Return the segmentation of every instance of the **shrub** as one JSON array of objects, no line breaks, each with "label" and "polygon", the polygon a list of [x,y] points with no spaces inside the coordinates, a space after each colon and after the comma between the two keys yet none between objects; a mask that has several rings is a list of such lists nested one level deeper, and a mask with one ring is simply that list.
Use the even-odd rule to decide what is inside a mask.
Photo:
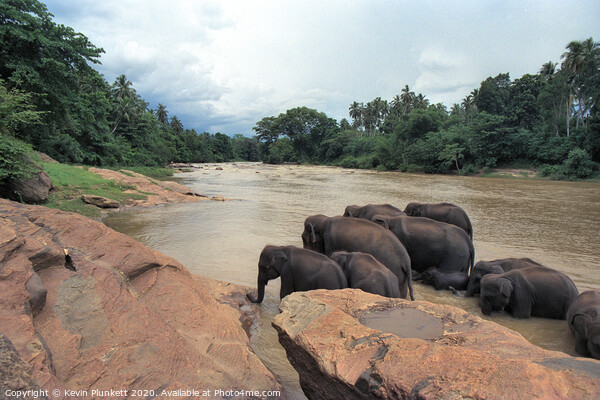
[{"label": "shrub", "polygon": [[27,161],[28,155],[32,150],[29,145],[19,140],[7,135],[0,134],[0,184],[4,184],[11,180],[21,180],[30,177],[35,171],[35,169],[31,163]]},{"label": "shrub", "polygon": [[580,148],[574,148],[569,153],[563,164],[565,174],[571,179],[583,179],[592,177],[595,174],[597,165],[592,161],[590,155],[584,150]]}]

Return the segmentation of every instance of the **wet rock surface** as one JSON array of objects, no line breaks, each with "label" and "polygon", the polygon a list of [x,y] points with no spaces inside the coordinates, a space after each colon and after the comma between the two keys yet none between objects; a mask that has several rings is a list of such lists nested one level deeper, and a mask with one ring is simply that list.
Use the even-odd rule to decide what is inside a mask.
[{"label": "wet rock surface", "polygon": [[290,361],[299,374],[302,388],[310,399],[372,399],[376,398],[421,399],[462,399],[471,398],[504,399],[540,398],[547,399],[588,399],[600,397],[600,362],[590,359],[572,357],[560,352],[544,350],[529,343],[520,334],[451,306],[439,305],[421,301],[410,302],[400,299],[388,299],[352,289],[331,291],[323,290],[293,293],[282,301],[280,308],[282,312],[273,322]]},{"label": "wet rock surface", "polygon": [[169,391],[190,389],[253,390],[281,390],[280,385],[252,351],[242,322],[245,317],[240,308],[250,309],[243,301],[243,289],[192,276],[178,261],[154,251],[100,223],[78,215],[38,206],[29,206],[0,199],[0,332],[11,342],[20,359],[10,364],[24,368],[33,380],[27,385],[52,390],[107,390],[111,389]]}]

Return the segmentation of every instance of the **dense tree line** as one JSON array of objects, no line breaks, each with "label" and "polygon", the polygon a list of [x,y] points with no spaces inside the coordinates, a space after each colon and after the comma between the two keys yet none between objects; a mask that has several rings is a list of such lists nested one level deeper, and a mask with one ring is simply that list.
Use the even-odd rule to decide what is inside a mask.
[{"label": "dense tree line", "polygon": [[458,104],[454,104],[449,111],[443,104],[432,105],[423,94],[415,94],[407,85],[389,102],[379,97],[367,103],[353,102],[349,107],[350,124],[345,118],[338,126],[324,114],[303,107],[290,110],[275,117],[264,117],[254,128],[261,143],[262,158],[268,162],[294,161],[331,164],[349,167],[395,170],[419,170],[430,173],[472,173],[491,168],[507,166],[540,167],[543,174],[556,178],[571,179],[585,178],[597,175],[600,159],[600,49],[598,43],[591,39],[569,42],[560,63],[548,62],[535,74],[526,74],[512,81],[507,72],[487,78]]},{"label": "dense tree line", "polygon": [[87,37],[69,27],[55,23],[45,5],[35,0],[3,0],[0,4],[0,150],[1,168],[6,176],[11,175],[7,171],[15,168],[16,159],[30,146],[62,162],[103,166],[124,165],[163,165],[169,162],[211,162],[226,161],[238,158],[258,160],[256,139],[242,138],[233,139],[223,134],[198,133],[184,127],[176,115],[170,115],[162,103],[154,110],[141,98],[125,75],[119,75],[111,85],[92,67],[104,51],[90,43]]},{"label": "dense tree line", "polygon": [[551,177],[574,179],[597,175],[600,158],[600,48],[592,38],[569,43],[559,63],[547,62],[537,72],[512,80],[507,72],[488,78],[449,110],[442,104],[431,104],[424,94],[415,94],[407,85],[388,102],[380,97],[366,103],[354,101],[348,108],[350,122],[345,118],[339,122],[314,109],[297,107],[275,116],[266,117],[256,123],[254,138],[199,132],[185,128],[178,116],[170,114],[162,103],[155,110],[139,95],[125,75],[120,75],[110,84],[94,69],[103,51],[71,28],[54,23],[45,5],[35,0],[3,0],[0,5],[0,180],[23,173],[19,160],[31,148],[45,152],[58,161],[103,166],[126,165],[163,165],[169,162],[216,162],[234,160],[317,163],[348,167],[440,173],[470,173],[501,166],[539,167]]}]

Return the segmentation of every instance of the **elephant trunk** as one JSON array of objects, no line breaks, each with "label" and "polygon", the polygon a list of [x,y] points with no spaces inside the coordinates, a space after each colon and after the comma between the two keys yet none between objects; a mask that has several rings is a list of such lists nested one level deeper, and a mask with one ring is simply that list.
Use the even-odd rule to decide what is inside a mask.
[{"label": "elephant trunk", "polygon": [[258,291],[257,298],[254,298],[251,293],[247,293],[247,298],[253,303],[261,303],[264,299],[265,287],[268,281],[268,280],[262,278],[260,274],[259,273],[257,284]]},{"label": "elephant trunk", "polygon": [[465,297],[474,297],[477,288],[476,287],[475,283],[471,281],[469,281],[466,292]]},{"label": "elephant trunk", "polygon": [[482,301],[480,304],[481,310],[484,315],[491,315],[491,314],[493,310],[491,305],[486,302]]}]

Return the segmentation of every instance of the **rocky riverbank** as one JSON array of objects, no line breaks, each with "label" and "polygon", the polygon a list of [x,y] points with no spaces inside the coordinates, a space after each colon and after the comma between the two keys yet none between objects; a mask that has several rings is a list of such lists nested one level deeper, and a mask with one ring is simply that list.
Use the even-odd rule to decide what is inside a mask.
[{"label": "rocky riverbank", "polygon": [[[85,391],[91,397],[92,390],[152,391],[156,395],[164,391],[174,393],[179,390],[199,390],[200,394],[191,398],[202,398],[204,391],[226,390],[281,391],[281,387],[251,349],[241,321],[240,308],[249,313],[244,297],[245,289],[192,276],[179,262],[156,252],[96,221],[74,214],[37,206],[31,206],[0,199],[0,333],[10,341],[20,356],[16,366],[27,365],[33,382],[2,368],[2,387],[18,389],[22,382],[61,394],[53,398],[66,398],[67,389]],[[128,398],[124,394],[110,398]]]},{"label": "rocky riverbank", "polygon": [[282,301],[280,308],[282,313],[275,318],[273,324],[292,364],[299,373],[302,388],[310,399],[520,399],[527,398],[550,399],[600,399],[600,362],[592,359],[571,357],[563,353],[545,350],[530,344],[519,334],[495,323],[483,320],[458,308],[421,301],[411,302],[399,299],[384,298],[353,289],[332,291],[323,290],[293,293]]}]

